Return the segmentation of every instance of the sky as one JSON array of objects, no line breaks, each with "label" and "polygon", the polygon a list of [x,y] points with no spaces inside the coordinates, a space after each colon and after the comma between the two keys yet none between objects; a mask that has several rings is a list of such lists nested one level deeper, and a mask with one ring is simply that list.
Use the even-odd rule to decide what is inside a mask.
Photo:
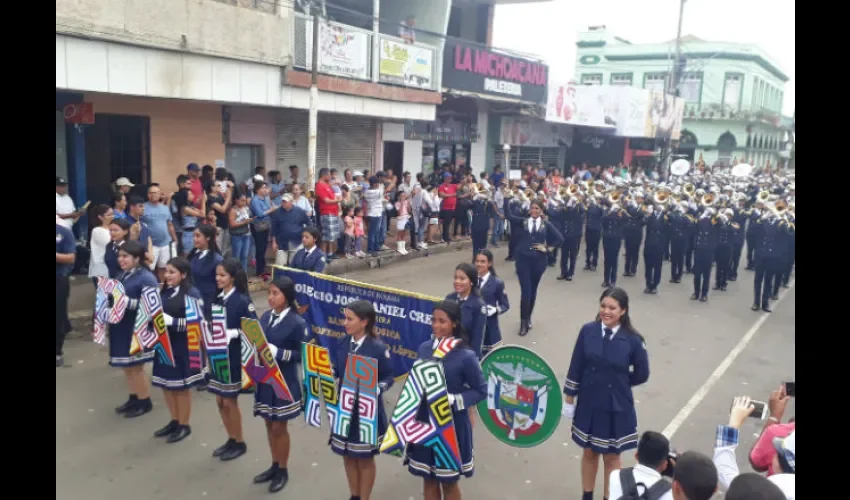
[{"label": "sky", "polygon": [[[550,81],[566,81],[574,76],[577,33],[595,25],[606,25],[609,32],[634,43],[659,43],[676,39],[679,5],[678,0],[596,0],[585,2],[570,0],[551,0],[546,2],[506,5],[498,5],[495,13],[493,46],[539,55],[550,65]],[[791,116],[795,108],[795,0],[688,0],[685,5],[682,34],[695,36],[707,41],[749,43],[758,45],[773,58],[790,78],[784,89],[783,114]]]}]

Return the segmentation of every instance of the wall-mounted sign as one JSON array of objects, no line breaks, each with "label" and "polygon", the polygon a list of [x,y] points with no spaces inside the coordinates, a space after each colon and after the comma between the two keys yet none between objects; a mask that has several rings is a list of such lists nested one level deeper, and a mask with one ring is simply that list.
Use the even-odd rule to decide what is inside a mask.
[{"label": "wall-mounted sign", "polygon": [[537,103],[546,101],[548,78],[548,66],[539,62],[519,57],[502,54],[458,40],[446,40],[443,63],[443,87],[460,90],[492,95]]},{"label": "wall-mounted sign", "polygon": [[573,138],[573,128],[553,124],[534,118],[519,116],[506,116],[502,117],[499,143],[514,146],[537,147],[552,147],[571,146]]},{"label": "wall-mounted sign", "polygon": [[382,36],[380,42],[380,49],[379,80],[383,82],[426,89],[432,89],[434,85],[433,74],[433,68],[434,50],[427,47],[405,43]]},{"label": "wall-mounted sign", "polygon": [[[319,72],[348,78],[369,79],[371,73],[369,62],[370,41],[369,34],[344,25],[331,22],[320,22],[319,44],[320,50],[318,57]],[[312,62],[312,22],[307,22],[306,27],[306,67],[310,71]]]},{"label": "wall-mounted sign", "polygon": [[579,59],[579,63],[583,65],[594,65],[599,63],[601,59],[598,55],[584,55]]},{"label": "wall-mounted sign", "polygon": [[405,139],[412,140],[456,142],[475,142],[478,138],[474,125],[466,121],[458,120],[448,117],[438,115],[437,120],[433,122],[415,121],[409,121],[405,122],[404,129]]}]

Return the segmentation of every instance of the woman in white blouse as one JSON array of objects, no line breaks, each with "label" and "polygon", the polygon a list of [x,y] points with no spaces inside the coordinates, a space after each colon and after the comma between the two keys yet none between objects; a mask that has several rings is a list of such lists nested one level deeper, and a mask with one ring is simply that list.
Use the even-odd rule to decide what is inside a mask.
[{"label": "woman in white blouse", "polygon": [[106,248],[111,242],[111,237],[109,227],[114,217],[113,209],[107,205],[101,204],[96,207],[93,212],[95,226],[92,231],[90,241],[90,258],[88,276],[92,278],[96,287],[97,285],[97,277],[109,277],[109,272],[105,260]]},{"label": "woman in white blouse", "polygon": [[295,184],[292,186],[293,204],[298,207],[305,211],[310,218],[313,219],[313,208],[311,203],[309,199],[302,195],[302,189],[299,184]]}]

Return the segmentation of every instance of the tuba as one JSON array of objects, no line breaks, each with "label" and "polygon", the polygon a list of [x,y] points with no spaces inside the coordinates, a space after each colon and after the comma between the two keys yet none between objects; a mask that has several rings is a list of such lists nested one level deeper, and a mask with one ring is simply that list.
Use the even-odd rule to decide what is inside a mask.
[{"label": "tuba", "polygon": [[782,217],[786,213],[788,209],[788,205],[787,204],[784,200],[778,200],[775,204],[774,211],[778,217]]},{"label": "tuba", "polygon": [[655,204],[660,206],[664,206],[670,199],[670,195],[667,191],[661,190],[655,192],[653,199]]},{"label": "tuba", "polygon": [[766,190],[763,190],[758,193],[756,200],[758,202],[764,203],[768,201],[770,197],[770,193]]},{"label": "tuba", "polygon": [[696,190],[696,188],[694,184],[689,182],[684,185],[682,189],[683,193],[686,194],[691,197],[693,196]]},{"label": "tuba", "polygon": [[579,186],[576,184],[570,184],[567,188],[567,193],[571,196],[575,196],[579,191]]},{"label": "tuba", "polygon": [[611,205],[619,204],[624,193],[620,190],[615,190],[608,195],[608,200]]},{"label": "tuba", "polygon": [[701,202],[702,206],[706,207],[710,207],[715,203],[716,199],[716,195],[714,193],[708,192],[710,193],[707,193],[702,197]]}]

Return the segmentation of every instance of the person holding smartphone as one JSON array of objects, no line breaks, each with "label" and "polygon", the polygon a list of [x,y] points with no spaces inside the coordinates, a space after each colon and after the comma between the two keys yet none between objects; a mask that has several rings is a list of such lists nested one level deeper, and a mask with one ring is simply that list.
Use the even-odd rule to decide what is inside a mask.
[{"label": "person holding smartphone", "polygon": [[235,195],[234,205],[230,209],[228,215],[229,219],[228,224],[231,240],[232,256],[239,261],[243,269],[247,271],[248,267],[248,256],[250,249],[251,236],[250,231],[250,225],[256,217],[252,217],[247,203],[247,197],[243,192]]}]

